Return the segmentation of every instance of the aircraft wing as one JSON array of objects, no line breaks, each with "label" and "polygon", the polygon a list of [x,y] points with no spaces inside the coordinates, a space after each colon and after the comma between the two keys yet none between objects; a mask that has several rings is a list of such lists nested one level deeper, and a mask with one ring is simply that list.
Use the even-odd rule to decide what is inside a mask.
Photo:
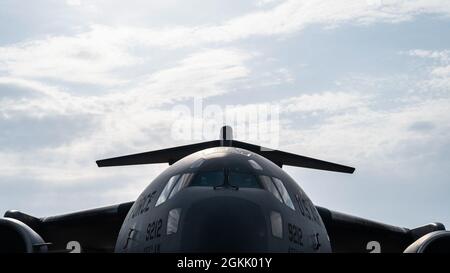
[{"label": "aircraft wing", "polygon": [[119,231],[128,212],[134,202],[125,203],[93,209],[55,216],[41,218],[37,218],[18,211],[7,211],[4,216],[6,218],[12,218],[20,221],[28,226],[41,236],[48,248],[49,252],[77,252],[81,250],[84,252],[113,252]]},{"label": "aircraft wing", "polygon": [[385,224],[330,210],[322,207],[316,206],[317,209],[326,227],[330,239],[333,252],[370,252],[375,253],[379,252],[398,253],[402,253],[411,244],[424,235],[434,231],[445,230],[444,224],[438,223],[433,223],[413,229],[409,229]]}]

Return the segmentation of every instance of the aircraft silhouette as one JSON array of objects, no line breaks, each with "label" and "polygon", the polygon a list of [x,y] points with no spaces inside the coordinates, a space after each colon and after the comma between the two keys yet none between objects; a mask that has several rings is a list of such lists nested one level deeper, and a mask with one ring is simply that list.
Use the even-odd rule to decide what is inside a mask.
[{"label": "aircraft silhouette", "polygon": [[215,253],[307,252],[312,253],[343,252],[448,252],[450,248],[450,232],[439,222],[412,229],[393,226],[337,212],[314,205],[295,180],[282,169],[283,165],[293,166],[345,173],[353,173],[355,168],[233,140],[231,127],[225,125],[221,130],[220,139],[211,141],[101,160],[96,161],[99,167],[163,163],[170,163],[169,167],[153,180],[135,201],[121,204],[50,217],[38,218],[16,211],[7,211],[0,221],[0,252],[141,252],[150,253],[169,252],[186,253],[190,252]]}]

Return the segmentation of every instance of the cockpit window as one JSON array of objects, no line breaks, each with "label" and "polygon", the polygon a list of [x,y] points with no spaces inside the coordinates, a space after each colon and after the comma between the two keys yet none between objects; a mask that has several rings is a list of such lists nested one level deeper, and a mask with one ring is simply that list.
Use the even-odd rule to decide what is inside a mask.
[{"label": "cockpit window", "polygon": [[287,190],[286,189],[284,185],[280,179],[273,177],[264,176],[260,176],[260,179],[265,189],[272,193],[280,202],[285,204],[292,209],[295,210],[295,208]]},{"label": "cockpit window", "polygon": [[206,171],[194,173],[185,173],[172,176],[166,184],[159,197],[155,205],[158,206],[174,196],[174,195],[187,186],[195,186],[208,187],[229,186],[238,188],[250,188],[265,189],[271,193],[282,203],[283,203],[295,211],[294,205],[290,197],[288,192],[283,183],[280,179],[263,175],[260,175],[232,170],[217,170],[213,171]]},{"label": "cockpit window", "polygon": [[292,209],[295,210],[295,208],[287,190],[286,189],[284,185],[280,179],[273,177],[273,180],[280,193],[285,204]]},{"label": "cockpit window", "polygon": [[174,195],[182,189],[187,186],[191,179],[193,174],[191,173],[183,173],[185,174],[181,174],[175,175],[171,177],[162,191],[155,205],[156,206],[158,206],[174,196]]},{"label": "cockpit window", "polygon": [[252,174],[236,172],[230,171],[228,177],[228,183],[233,186],[236,186],[240,188],[262,188],[258,180],[256,175]]},{"label": "cockpit window", "polygon": [[214,187],[230,185],[228,186],[235,186],[239,188],[262,188],[259,181],[257,176],[253,174],[233,171],[223,170],[218,170],[216,171],[210,171],[198,172],[192,180],[189,185],[190,186]]},{"label": "cockpit window", "polygon": [[170,194],[169,199],[171,198],[182,189],[186,187],[190,182],[191,181],[194,174],[192,173],[184,173],[186,174],[182,174],[179,180],[175,186]]},{"label": "cockpit window", "polygon": [[190,186],[205,186],[210,187],[219,186],[224,184],[224,178],[225,178],[223,169],[219,171],[211,171],[201,172],[197,173],[192,181],[191,180]]},{"label": "cockpit window", "polygon": [[265,189],[272,193],[281,203],[283,203],[283,199],[282,199],[280,194],[273,182],[271,178],[267,176],[260,176],[260,179]]},{"label": "cockpit window", "polygon": [[174,187],[176,183],[180,177],[180,175],[176,175],[171,177],[162,191],[155,205],[156,206],[157,206],[163,203],[168,199],[169,195]]}]

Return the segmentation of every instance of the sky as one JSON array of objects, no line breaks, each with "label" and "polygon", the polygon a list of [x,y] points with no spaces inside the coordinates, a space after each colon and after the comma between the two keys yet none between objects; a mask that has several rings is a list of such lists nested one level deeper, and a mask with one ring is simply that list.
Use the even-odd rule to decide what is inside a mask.
[{"label": "sky", "polygon": [[[210,140],[219,136],[217,128],[234,115],[234,138],[356,167],[353,175],[289,167],[283,167],[299,184],[315,204],[346,213],[394,225],[412,228],[435,221],[450,225],[450,0],[307,0],[188,1],[50,0],[0,0],[0,212],[15,209],[41,217],[135,200],[142,191],[167,165],[162,164],[111,168],[96,168],[95,160],[103,158]],[[244,118],[257,111],[258,118]]]}]

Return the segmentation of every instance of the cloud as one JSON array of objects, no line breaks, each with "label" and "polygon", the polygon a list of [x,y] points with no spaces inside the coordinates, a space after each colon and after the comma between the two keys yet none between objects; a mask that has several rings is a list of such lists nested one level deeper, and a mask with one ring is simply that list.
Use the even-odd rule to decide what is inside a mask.
[{"label": "cloud", "polygon": [[[191,54],[171,67],[145,76],[141,82],[124,90],[116,90],[102,94],[86,95],[72,94],[61,88],[35,81],[9,77],[0,77],[0,87],[17,88],[25,90],[35,96],[0,98],[0,128],[10,128],[11,135],[4,135],[6,139],[0,138],[7,145],[0,147],[0,157],[4,159],[0,176],[14,177],[15,176],[26,177],[38,183],[51,184],[66,184],[79,183],[121,175],[125,175],[125,171],[113,171],[102,174],[94,167],[93,160],[102,157],[141,151],[142,147],[160,148],[174,145],[173,140],[168,137],[173,121],[173,112],[162,104],[171,104],[195,97],[209,97],[229,92],[231,87],[246,78],[251,72],[245,64],[252,55],[240,50],[226,49],[207,49]],[[22,140],[34,146],[20,151],[19,146]],[[38,126],[34,133],[33,126]]]},{"label": "cloud", "polygon": [[70,6],[80,6],[81,4],[81,0],[66,0],[66,4]]},{"label": "cloud", "polygon": [[[449,189],[447,183],[450,140],[450,117],[448,113],[450,98],[440,98],[428,96],[429,92],[421,92],[421,100],[380,107],[375,103],[377,98],[373,97],[362,107],[351,108],[345,111],[331,113],[309,127],[300,127],[294,122],[289,123],[289,127],[283,129],[281,149],[355,167],[357,172],[350,176],[291,168],[287,169],[299,182],[316,204],[322,205],[352,214],[389,223],[411,227],[434,221],[450,223],[446,211],[439,208],[446,202],[445,194]],[[422,210],[422,205],[428,208]]]},{"label": "cloud", "polygon": [[401,54],[406,54],[410,56],[420,58],[427,61],[426,66],[426,70],[428,74],[425,79],[420,82],[421,88],[430,92],[432,91],[442,96],[442,95],[447,96],[450,91],[450,50],[433,50],[415,49],[405,52],[401,52]]},{"label": "cloud", "polygon": [[[59,115],[88,120],[82,135],[73,135],[58,145],[51,147],[40,146],[35,153],[4,162],[9,174],[15,169],[15,174],[32,172],[31,176],[42,181],[52,181],[63,180],[69,183],[92,179],[98,175],[95,170],[88,172],[80,170],[85,168],[87,163],[91,163],[93,154],[105,157],[134,151],[139,153],[148,143],[151,138],[155,148],[172,146],[174,141],[169,138],[173,118],[171,110],[163,106],[195,97],[217,96],[233,90],[233,85],[239,84],[250,76],[251,70],[244,64],[254,56],[236,49],[225,48],[206,50],[189,55],[172,67],[151,74],[143,78],[141,83],[125,91],[119,91],[98,95],[79,96],[70,94],[56,87],[44,85],[38,82],[9,78],[0,78],[0,84],[8,84],[31,90],[36,93],[37,97],[0,100],[2,116],[37,118],[50,117]],[[333,158],[354,159],[369,162],[378,157],[382,157],[384,162],[389,162],[391,156],[403,153],[408,149],[404,146],[432,142],[434,134],[446,135],[447,128],[443,125],[450,122],[446,117],[446,112],[450,103],[448,98],[431,98],[423,94],[421,99],[381,109],[377,103],[377,95],[344,90],[354,90],[350,81],[343,80],[338,87],[340,89],[293,96],[261,105],[280,105],[282,132],[284,139],[283,145],[290,145],[310,154],[325,154]],[[234,107],[234,112],[244,112],[255,105],[239,105]],[[308,116],[309,124],[298,123],[296,118]],[[34,162],[33,158],[46,158],[46,166]],[[353,80],[373,85],[375,80],[365,81],[361,77]],[[55,173],[52,169],[65,170],[65,175]],[[367,91],[373,89],[362,86],[357,87]],[[52,163],[57,157],[65,160]],[[431,56],[440,56],[443,54],[427,54]],[[320,114],[320,119],[312,118]],[[392,83],[381,78],[382,82]],[[416,88],[424,88],[419,84]],[[30,170],[27,166],[33,166]]]},{"label": "cloud", "polygon": [[[256,36],[288,35],[299,31],[310,25],[334,26],[345,23],[366,24],[380,21],[385,22],[395,22],[413,19],[415,15],[428,13],[450,15],[450,5],[448,1],[405,1],[401,0],[375,1],[343,0],[345,1],[284,1],[271,8],[248,13],[214,25],[155,27],[151,28],[123,26],[117,27],[95,24],[88,25],[88,30],[71,36],[59,35],[0,47],[0,70],[8,76],[36,79],[47,79],[77,83],[86,83],[98,85],[113,86],[123,84],[136,79],[139,75],[126,73],[130,67],[136,67],[152,61],[150,57],[157,54],[152,47],[161,50],[209,46],[231,42]],[[69,1],[68,4],[78,4],[79,1]]]},{"label": "cloud", "polygon": [[431,50],[417,49],[413,49],[415,50],[411,50],[404,52],[400,52],[402,53],[410,55],[408,56],[413,56],[417,57],[426,58],[437,60],[442,62],[447,63],[450,61],[450,50],[435,51]]},{"label": "cloud", "polygon": [[0,77],[0,88],[21,89],[33,94],[33,96],[19,97],[0,97],[0,117],[7,118],[15,116],[29,116],[39,118],[55,115],[88,114],[94,114],[100,112],[102,107],[98,102],[99,97],[95,96],[87,97],[75,96],[63,91],[57,87],[30,80],[25,80],[20,78]]},{"label": "cloud", "polygon": [[[338,101],[336,111],[327,111],[327,104],[322,108],[311,107],[309,111],[313,112],[323,110],[328,112],[319,119],[312,119],[310,126],[304,126],[295,121],[295,115],[306,115],[308,110],[293,112],[288,116],[281,117],[290,120],[283,130],[282,144],[283,148],[309,155],[315,155],[321,158],[351,163],[356,161],[363,172],[370,172],[374,175],[379,171],[389,168],[392,175],[411,178],[414,173],[411,168],[424,164],[419,162],[434,162],[430,158],[439,157],[445,147],[449,145],[450,133],[450,118],[447,114],[450,103],[450,98],[429,96],[425,91],[418,100],[381,107],[377,103],[377,96],[368,96],[353,94],[352,101],[344,103]],[[318,93],[313,97],[316,102],[326,101],[330,96],[326,93]],[[345,99],[347,95],[342,95]]]},{"label": "cloud", "polygon": [[[0,175],[2,191],[25,180],[27,186],[40,193],[31,198],[31,203],[47,202],[46,211],[55,205],[46,199],[64,201],[59,192],[73,202],[72,209],[79,209],[79,195],[83,194],[90,204],[125,201],[134,198],[150,180],[146,177],[156,176],[165,166],[143,166],[123,168],[97,169],[93,161],[100,158],[185,144],[169,138],[174,118],[169,107],[195,97],[216,98],[223,103],[257,95],[262,105],[281,105],[281,149],[345,163],[358,162],[358,170],[381,173],[387,169],[409,178],[421,175],[413,167],[424,166],[427,161],[438,162],[448,144],[449,71],[449,51],[414,49],[405,54],[425,61],[424,71],[406,78],[413,87],[411,92],[396,93],[396,74],[387,80],[388,86],[380,86],[375,79],[367,79],[375,85],[363,89],[364,78],[339,79],[340,86],[321,88],[304,88],[294,85],[297,76],[288,62],[278,67],[262,68],[254,60],[263,55],[250,49],[262,45],[273,46],[278,39],[299,33],[310,26],[337,27],[348,24],[360,25],[403,22],[424,14],[446,16],[450,15],[450,3],[446,1],[404,1],[400,0],[378,1],[345,0],[341,1],[270,1],[263,0],[257,10],[215,23],[210,22],[184,25],[106,24],[101,19],[91,18],[82,25],[58,35],[39,36],[17,43],[0,46],[0,126],[4,130],[0,140]],[[88,9],[102,11],[102,5],[111,5],[110,1],[90,3]],[[86,1],[67,1],[77,12],[83,10]],[[272,90],[270,86],[291,83],[285,90]],[[235,113],[257,106],[246,104],[235,108]],[[133,17],[132,4],[130,8],[129,17]],[[262,92],[256,87],[267,87]],[[30,205],[20,201],[25,208]],[[385,99],[390,103],[379,103]]]},{"label": "cloud", "polygon": [[246,78],[250,73],[250,69],[245,66],[245,62],[252,58],[252,54],[240,50],[230,49],[204,49],[204,50],[188,56],[180,62],[176,67],[162,70],[152,74],[148,77],[144,78],[137,88],[134,92],[151,94],[151,99],[156,100],[168,101],[181,100],[186,98],[215,96],[227,92],[230,83],[236,84],[242,79]]},{"label": "cloud", "polygon": [[280,2],[284,0],[256,0],[255,3],[256,1],[256,5],[261,6],[263,6],[276,3],[278,4]]},{"label": "cloud", "polygon": [[[266,36],[290,34],[301,30],[308,26],[315,24],[330,26],[334,26],[345,23],[365,24],[377,22],[387,22],[394,23],[411,19],[416,15],[429,13],[436,14],[450,15],[450,4],[446,1],[425,1],[421,0],[415,1],[394,0],[388,1],[374,1],[376,2],[354,0],[332,1],[295,1],[285,1],[268,10],[257,11],[233,18],[221,24],[209,26],[202,26],[191,28],[176,27],[171,29],[165,29],[163,35],[157,35],[151,31],[144,31],[143,40],[154,44],[174,46],[191,46],[197,44],[220,42],[229,42],[254,36]],[[146,39],[146,37],[159,37],[159,39]]]},{"label": "cloud", "polygon": [[337,111],[354,109],[363,107],[367,103],[368,97],[360,94],[340,91],[336,91],[334,92],[326,92],[302,95],[285,99],[280,102],[282,110],[289,113],[307,113],[324,112],[329,114]]},{"label": "cloud", "polygon": [[443,66],[434,68],[432,72],[433,75],[440,77],[449,77],[450,75],[450,65],[446,65],[448,66]]},{"label": "cloud", "polygon": [[7,46],[0,47],[0,72],[3,70],[7,75],[18,77],[36,79],[50,79],[70,82],[110,85],[122,83],[126,80],[114,78],[114,69],[122,69],[138,63],[139,59],[126,50],[128,47],[119,43],[124,41],[121,37],[117,37],[118,33],[113,34],[107,33],[100,28],[93,27],[91,31],[72,36],[58,36],[50,37],[41,40],[29,41]]},{"label": "cloud", "polygon": [[228,91],[227,87],[237,83],[249,75],[250,71],[244,63],[253,56],[243,51],[232,49],[205,49],[199,52],[194,53],[181,60],[171,68],[163,69],[142,77],[139,83],[122,87],[118,90],[112,90],[102,95],[74,95],[60,88],[37,81],[13,77],[0,77],[0,86],[11,86],[24,89],[39,95],[35,97],[18,99],[0,98],[0,114],[7,116],[21,113],[25,115],[32,116],[83,114],[101,114],[114,110],[118,111],[132,109],[138,106],[142,109],[198,96],[205,97],[218,95]]}]

